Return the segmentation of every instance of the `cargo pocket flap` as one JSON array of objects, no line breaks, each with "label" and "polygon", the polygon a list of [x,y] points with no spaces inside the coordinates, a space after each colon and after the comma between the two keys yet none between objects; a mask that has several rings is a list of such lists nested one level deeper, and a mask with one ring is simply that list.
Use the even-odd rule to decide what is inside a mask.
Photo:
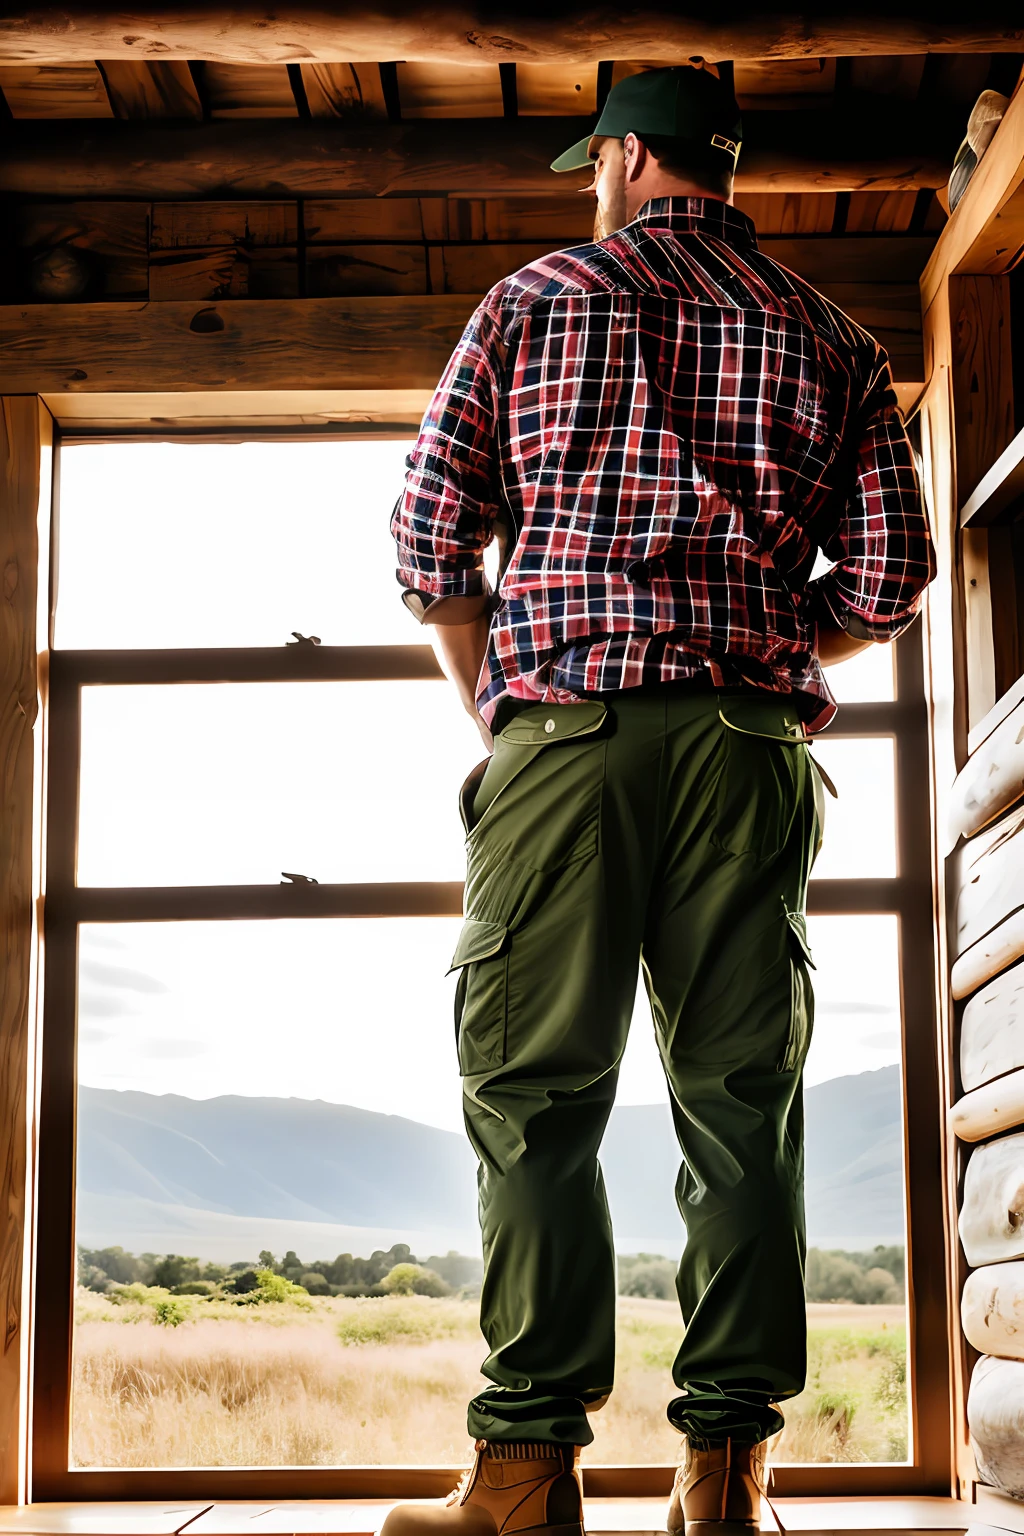
[{"label": "cargo pocket flap", "polygon": [[806,919],[803,914],[786,910],[786,916],[792,940],[806,964],[816,969],[807,936]]},{"label": "cargo pocket flap", "polygon": [[499,735],[503,741],[528,745],[540,745],[593,733],[601,727],[607,715],[607,706],[599,702],[582,702],[576,704],[553,706],[534,706],[515,717]]},{"label": "cargo pocket flap", "polygon": [[504,946],[508,931],[506,925],[467,918],[462,928],[448,974],[472,962],[490,958],[500,953]]},{"label": "cargo pocket flap", "polygon": [[766,700],[742,697],[720,699],[719,717],[727,727],[744,735],[754,736],[794,746],[804,744],[807,738],[804,725],[794,709],[787,709],[783,715],[779,713],[778,700],[766,696]]}]

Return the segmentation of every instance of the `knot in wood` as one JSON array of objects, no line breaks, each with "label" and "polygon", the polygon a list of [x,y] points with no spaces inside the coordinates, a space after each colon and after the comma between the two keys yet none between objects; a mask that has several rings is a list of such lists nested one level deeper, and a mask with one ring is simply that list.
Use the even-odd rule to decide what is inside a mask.
[{"label": "knot in wood", "polygon": [[225,329],[225,322],[222,316],[213,308],[207,308],[197,312],[192,318],[189,324],[190,331],[197,334],[211,334],[221,332]]}]

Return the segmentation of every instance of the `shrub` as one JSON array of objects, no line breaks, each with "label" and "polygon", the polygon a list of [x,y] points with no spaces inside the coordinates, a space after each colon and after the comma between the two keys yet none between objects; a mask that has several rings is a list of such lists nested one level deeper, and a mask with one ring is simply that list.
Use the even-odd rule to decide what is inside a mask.
[{"label": "shrub", "polygon": [[130,1284],[112,1287],[107,1293],[110,1300],[116,1305],[125,1305],[134,1304],[143,1305],[150,1304],[153,1299],[150,1287],[138,1282]]},{"label": "shrub", "polygon": [[905,1412],[907,1407],[907,1377],[905,1348],[891,1353],[881,1372],[875,1388],[874,1399],[886,1412]]},{"label": "shrub", "polygon": [[78,1284],[88,1289],[101,1294],[109,1292],[115,1282],[110,1278],[106,1272],[94,1265],[82,1263],[80,1259],[78,1267]]},{"label": "shrub", "polygon": [[900,1303],[903,1299],[903,1287],[897,1283],[889,1271],[880,1267],[874,1267],[864,1273],[860,1283],[858,1300],[868,1303]]},{"label": "shrub", "polygon": [[299,1296],[304,1297],[308,1294],[303,1287],[269,1269],[258,1269],[257,1274],[259,1285],[260,1300],[267,1302],[283,1302]]},{"label": "shrub", "polygon": [[226,1286],[227,1299],[236,1301],[239,1305],[258,1305],[266,1303],[281,1303],[288,1302],[308,1310],[310,1306],[308,1294],[304,1288],[269,1269],[262,1268],[254,1271],[241,1272],[230,1289]]},{"label": "shrub", "polygon": [[872,1251],[853,1256],[860,1260],[866,1268],[880,1268],[886,1270],[902,1289],[905,1281],[905,1250],[903,1246],[890,1246],[878,1245]]},{"label": "shrub", "polygon": [[902,1281],[897,1281],[891,1269],[880,1265],[870,1265],[870,1261],[881,1253],[884,1257],[902,1250],[877,1250],[873,1253],[860,1254],[811,1249],[807,1253],[806,1278],[806,1294],[809,1301],[824,1302],[851,1301],[864,1304],[873,1303],[899,1304],[904,1298]]},{"label": "shrub", "polygon": [[234,1296],[243,1296],[255,1292],[259,1289],[260,1282],[255,1268],[246,1268],[236,1272],[233,1279],[227,1283],[224,1289]]},{"label": "shrub", "polygon": [[833,1432],[840,1444],[845,1444],[848,1439],[858,1404],[855,1395],[841,1389],[828,1389],[819,1393],[814,1402],[812,1411],[815,1418],[822,1425]]},{"label": "shrub", "polygon": [[619,1295],[670,1300],[675,1297],[675,1269],[670,1261],[665,1260],[636,1265],[619,1281]]},{"label": "shrub", "polygon": [[385,1293],[393,1295],[417,1295],[438,1297],[450,1294],[450,1288],[436,1272],[414,1263],[404,1262],[395,1265],[381,1281],[381,1286]]},{"label": "shrub", "polygon": [[455,1336],[463,1325],[463,1317],[458,1308],[429,1307],[414,1298],[393,1295],[376,1298],[359,1298],[355,1306],[345,1311],[337,1323],[337,1336],[342,1345],[355,1346],[388,1344],[400,1340],[404,1343],[420,1344]]},{"label": "shrub", "polygon": [[417,1278],[419,1266],[411,1263],[405,1263],[394,1266],[381,1282],[381,1287],[387,1294],[402,1295],[413,1295],[413,1282]]},{"label": "shrub", "polygon": [[483,1267],[482,1258],[462,1255],[452,1249],[445,1255],[428,1257],[424,1262],[424,1267],[435,1272],[451,1287],[456,1289],[478,1285],[482,1281]]},{"label": "shrub", "polygon": [[196,1280],[188,1281],[170,1288],[170,1294],[176,1296],[191,1295],[209,1297],[215,1294],[217,1287],[209,1280]]},{"label": "shrub", "polygon": [[307,1271],[299,1276],[299,1284],[311,1295],[331,1295],[331,1286],[322,1273],[318,1271]]},{"label": "shrub", "polygon": [[176,1327],[188,1320],[191,1314],[191,1310],[187,1302],[176,1297],[168,1296],[155,1301],[153,1305],[154,1318],[157,1324],[172,1327]]},{"label": "shrub", "polygon": [[199,1278],[199,1267],[197,1258],[168,1254],[156,1264],[152,1283],[170,1290],[179,1285]]},{"label": "shrub", "polygon": [[79,1283],[95,1290],[105,1291],[110,1283],[121,1285],[136,1282],[147,1284],[152,1282],[154,1275],[154,1265],[151,1254],[137,1257],[118,1246],[95,1250],[79,1247],[78,1253],[79,1267]]}]

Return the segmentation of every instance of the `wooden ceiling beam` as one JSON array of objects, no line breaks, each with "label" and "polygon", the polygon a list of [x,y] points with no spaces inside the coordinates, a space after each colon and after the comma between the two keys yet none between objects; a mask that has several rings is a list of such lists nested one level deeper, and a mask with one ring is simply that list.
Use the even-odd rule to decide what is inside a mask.
[{"label": "wooden ceiling beam", "polygon": [[[0,307],[0,376],[11,394],[221,390],[433,390],[477,300],[473,294],[428,296],[286,300],[229,300],[225,302],[165,301]],[[895,376],[904,382],[924,379],[916,310],[908,307],[902,290],[874,292],[869,284],[837,294],[853,312],[876,326],[882,344],[890,343]]]},{"label": "wooden ceiling beam", "polygon": [[281,0],[272,9],[200,4],[195,0],[158,0],[143,11],[100,6],[93,0],[64,0],[63,4],[8,5],[0,22],[0,58],[41,63],[127,58],[200,59],[229,63],[373,62],[382,59],[477,64],[490,61],[583,64],[604,60],[639,58],[671,62],[697,53],[710,58],[799,59],[810,57],[937,52],[1015,52],[1024,47],[1024,28],[1017,0],[993,0],[960,9],[955,17],[931,0],[907,0],[888,6],[877,0],[865,5],[824,0],[809,9],[768,9],[746,0],[733,7],[679,6],[675,0],[648,0],[636,7],[600,7],[591,0],[559,0],[540,8],[483,0],[434,6],[425,13],[419,0],[396,0],[368,8],[346,7],[344,12],[314,0]]},{"label": "wooden ceiling beam", "polygon": [[[481,196],[564,194],[583,184],[587,174],[559,176],[548,169],[551,158],[581,135],[581,119],[474,120],[471,135],[464,120],[360,125],[324,120],[257,120],[196,124],[82,123],[70,135],[67,125],[42,122],[0,124],[0,192],[43,198],[256,198],[454,194]],[[749,113],[736,185],[739,192],[905,190],[944,185],[963,126],[945,114],[891,108],[874,121],[852,120],[829,111]]]},{"label": "wooden ceiling beam", "polygon": [[0,373],[7,394],[194,390],[433,389],[463,329],[474,300],[463,296],[292,300],[234,300],[212,305],[193,301],[135,302],[0,307]]},{"label": "wooden ceiling beam", "polygon": [[111,107],[116,118],[136,120],[144,119],[201,120],[203,115],[201,102],[187,63],[182,61],[138,61],[108,61],[100,66]]}]

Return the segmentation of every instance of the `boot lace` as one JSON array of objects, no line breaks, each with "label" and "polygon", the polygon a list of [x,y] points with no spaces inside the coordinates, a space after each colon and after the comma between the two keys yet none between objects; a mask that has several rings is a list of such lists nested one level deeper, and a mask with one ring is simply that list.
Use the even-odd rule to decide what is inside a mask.
[{"label": "boot lace", "polygon": [[471,1469],[467,1469],[462,1475],[458,1484],[447,1497],[445,1504],[446,1508],[454,1507],[461,1503],[467,1491],[471,1475]]},{"label": "boot lace", "polygon": [[[463,1472],[458,1484],[448,1496],[445,1502],[445,1508],[454,1507],[461,1503],[467,1492],[475,1469],[476,1463],[476,1458],[473,1464]],[[484,1441],[477,1441],[474,1447],[478,1457],[484,1446]]]}]

